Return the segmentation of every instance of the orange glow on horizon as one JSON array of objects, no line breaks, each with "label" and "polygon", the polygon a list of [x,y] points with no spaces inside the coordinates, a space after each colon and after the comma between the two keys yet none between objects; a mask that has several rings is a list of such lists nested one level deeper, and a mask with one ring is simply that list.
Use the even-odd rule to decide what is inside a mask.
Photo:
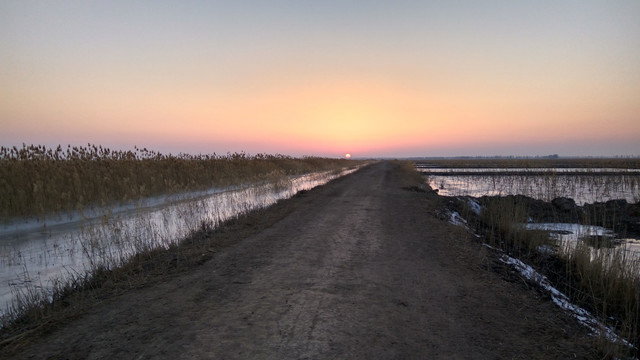
[{"label": "orange glow on horizon", "polygon": [[131,147],[145,141],[145,147],[221,153],[237,151],[310,155],[319,154],[342,157],[347,151],[359,157],[414,153],[419,154],[486,151],[569,152],[576,154],[640,154],[640,89],[637,45],[639,2],[629,1],[608,6],[596,1],[581,2],[574,10],[553,2],[541,4],[511,3],[490,8],[474,1],[463,7],[444,2],[370,3],[322,2],[292,6],[277,2],[190,2],[181,7],[142,0],[140,4],[61,4],[52,8],[45,2],[0,2],[3,19],[0,64],[0,146],[27,143],[115,143]]},{"label": "orange glow on horizon", "polygon": [[[501,142],[506,144],[525,135],[529,143],[540,143],[550,139],[565,139],[596,138],[600,136],[629,137],[629,128],[638,129],[638,125],[632,123],[625,126],[604,126],[602,118],[630,118],[624,114],[638,111],[633,108],[621,108],[615,112],[604,114],[586,104],[565,99],[541,101],[541,94],[503,96],[498,104],[488,96],[479,96],[476,90],[415,88],[382,81],[351,81],[324,79],[302,86],[282,87],[276,90],[264,89],[260,91],[222,93],[206,87],[187,93],[171,92],[165,89],[143,89],[142,94],[119,98],[112,93],[105,93],[102,102],[96,102],[90,93],[78,93],[73,96],[52,94],[45,98],[47,106],[35,107],[17,102],[5,108],[6,118],[15,118],[17,126],[25,127],[28,118],[53,118],[58,120],[33,128],[45,134],[73,134],[77,137],[87,137],[83,134],[104,134],[105,138],[121,136],[124,128],[131,138],[147,139],[148,144],[163,141],[207,143],[257,151],[269,151],[276,143],[282,149],[310,155],[316,153],[342,153],[341,149],[348,148],[361,154],[381,154],[390,149],[451,149],[461,146],[472,147]],[[580,115],[584,108],[591,110],[587,115]],[[8,134],[13,130],[10,122],[6,128]]]}]

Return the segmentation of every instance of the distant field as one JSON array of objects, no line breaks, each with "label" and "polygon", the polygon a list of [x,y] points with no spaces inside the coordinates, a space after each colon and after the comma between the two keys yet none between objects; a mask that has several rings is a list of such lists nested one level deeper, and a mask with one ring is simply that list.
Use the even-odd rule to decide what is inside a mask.
[{"label": "distant field", "polygon": [[458,159],[432,159],[418,160],[414,163],[419,167],[460,168],[561,168],[606,168],[629,169],[640,169],[640,158],[497,158],[462,158]]},{"label": "distant field", "polygon": [[640,200],[640,158],[611,158],[547,159],[538,158],[536,159],[442,159],[416,161],[416,168],[425,175],[430,186],[439,190],[442,195],[458,196],[465,195],[478,197],[488,195],[524,195],[547,201],[560,197],[570,197],[580,204],[606,201],[616,199],[624,199],[632,204]]}]

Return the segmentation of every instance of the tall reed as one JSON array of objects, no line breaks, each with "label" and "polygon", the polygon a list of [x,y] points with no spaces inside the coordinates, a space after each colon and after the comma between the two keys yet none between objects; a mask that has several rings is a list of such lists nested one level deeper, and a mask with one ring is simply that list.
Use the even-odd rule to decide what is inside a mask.
[{"label": "tall reed", "polygon": [[136,148],[132,151],[117,151],[90,144],[84,147],[59,146],[55,149],[25,144],[21,147],[0,147],[0,220],[6,220],[12,217],[32,217],[54,212],[72,211],[94,206],[111,206],[158,195],[194,191],[260,181],[272,181],[278,178],[312,172],[330,170],[357,164],[351,160],[310,157],[297,158],[281,155],[230,153],[225,155],[192,155],[184,154],[174,155]]},{"label": "tall reed", "polygon": [[640,309],[640,262],[631,256],[625,247],[596,249],[590,247],[583,243],[579,243],[577,247],[570,251],[564,251],[559,255],[567,261],[568,286],[581,296],[587,297],[593,310],[600,318],[613,320],[615,325],[625,337],[631,339],[636,345],[640,343],[639,325]]}]

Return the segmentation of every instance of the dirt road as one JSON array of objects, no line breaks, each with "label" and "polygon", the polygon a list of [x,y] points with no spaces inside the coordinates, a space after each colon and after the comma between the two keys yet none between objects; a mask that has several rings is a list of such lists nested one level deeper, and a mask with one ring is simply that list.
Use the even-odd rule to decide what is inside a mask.
[{"label": "dirt road", "polygon": [[297,197],[268,211],[284,212],[280,220],[248,237],[240,237],[217,252],[211,260],[187,273],[170,275],[161,282],[127,292],[93,307],[82,316],[39,339],[18,354],[20,358],[159,359],[383,359],[458,358],[480,359],[530,358],[592,358],[587,333],[535,291],[520,283],[512,283],[488,268],[481,247],[457,228],[432,216],[438,204],[437,196],[403,189],[410,179],[391,162],[381,162]]}]

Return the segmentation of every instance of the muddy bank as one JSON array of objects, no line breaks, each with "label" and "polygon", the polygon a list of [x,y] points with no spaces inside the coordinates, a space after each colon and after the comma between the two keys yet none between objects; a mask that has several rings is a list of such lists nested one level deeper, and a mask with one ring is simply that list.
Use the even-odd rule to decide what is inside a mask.
[{"label": "muddy bank", "polygon": [[515,220],[521,222],[548,223],[571,223],[600,226],[610,229],[621,237],[640,239],[640,203],[631,204],[624,200],[612,200],[605,202],[598,202],[581,206],[577,205],[573,199],[564,197],[556,198],[549,202],[539,200],[523,195],[510,195],[506,196],[484,196],[476,198],[464,196],[447,198],[447,206],[451,209],[457,211],[461,214],[469,214],[473,217],[477,215],[470,207],[468,199],[472,199],[483,207],[495,206],[504,208],[509,207],[518,207],[526,211],[525,216],[518,214],[521,218]]}]

